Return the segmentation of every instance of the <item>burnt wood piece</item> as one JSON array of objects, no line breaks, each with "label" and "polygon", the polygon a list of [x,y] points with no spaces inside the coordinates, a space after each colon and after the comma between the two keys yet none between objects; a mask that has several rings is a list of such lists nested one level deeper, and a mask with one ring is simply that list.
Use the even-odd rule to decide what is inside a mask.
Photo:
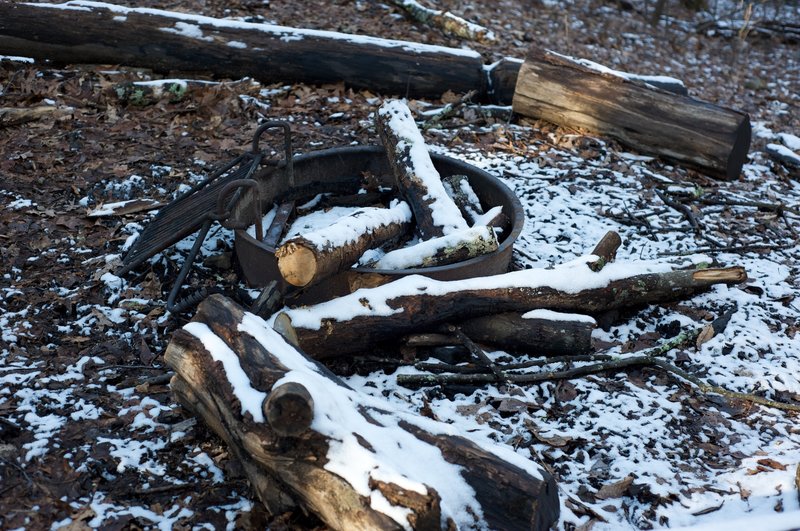
[{"label": "burnt wood piece", "polygon": [[485,94],[486,84],[482,56],[472,51],[325,31],[297,29],[267,24],[234,21],[167,11],[92,4],[30,4],[2,1],[0,5],[0,48],[3,52],[63,64],[85,63],[100,64],[121,64],[152,69],[158,73],[207,71],[219,78],[253,77],[264,83],[297,82],[316,84],[344,81],[348,86],[408,97],[438,97],[448,89],[458,93],[476,89]]},{"label": "burnt wood piece", "polygon": [[751,138],[749,115],[715,105],[644,86],[639,83],[590,69],[562,56],[532,47],[520,71],[513,101],[514,111],[528,117],[547,120],[559,125],[583,129],[611,137],[636,150],[655,155],[696,168],[713,176],[728,179],[737,179],[747,156]]},{"label": "burnt wood piece", "polygon": [[479,199],[472,188],[469,183],[468,177],[464,175],[451,175],[442,179],[448,194],[458,207],[463,217],[470,225],[474,225],[478,216],[482,215],[484,211]]},{"label": "burnt wood piece", "polygon": [[[321,359],[363,351],[374,344],[445,322],[504,312],[525,312],[536,309],[595,314],[620,308],[641,306],[685,298],[717,284],[741,284],[747,277],[743,267],[716,269],[682,270],[628,275],[626,265],[608,264],[601,273],[595,273],[585,266],[551,270],[524,270],[488,277],[455,281],[437,281],[419,276],[407,277],[389,284],[336,299],[336,307],[362,308],[349,319],[326,317],[332,306],[320,305],[286,311],[290,319],[304,324],[293,326],[301,348],[312,357]],[[563,286],[565,275],[576,282],[580,280],[590,287],[580,290],[565,290],[548,285]]]},{"label": "burnt wood piece", "polygon": [[[325,278],[350,268],[367,250],[378,247],[387,242],[398,239],[410,230],[411,213],[407,205],[403,202],[388,209],[384,208],[365,207],[341,219],[326,229],[289,239],[275,251],[279,271],[285,281],[294,286],[302,287],[316,283]],[[342,234],[346,234],[347,240],[341,242]]]},{"label": "burnt wood piece", "polygon": [[516,85],[520,69],[524,61],[518,58],[506,57],[487,67],[488,81],[488,98],[490,102],[496,105],[511,105],[513,100]]},{"label": "burnt wood piece", "polygon": [[386,150],[392,171],[400,193],[409,204],[413,213],[417,231],[423,239],[437,238],[453,231],[467,228],[467,224],[453,200],[447,194],[439,174],[434,167],[423,138],[406,104],[398,100],[388,100],[375,112],[375,123],[382,142]]},{"label": "burnt wood piece", "polygon": [[461,330],[473,341],[509,351],[548,355],[577,355],[592,351],[591,336],[592,330],[597,326],[592,318],[582,319],[565,314],[557,318],[523,314],[511,312],[468,319],[458,324]]},{"label": "burnt wood piece", "polygon": [[[451,426],[407,413],[377,407],[375,397],[365,397],[343,384],[338,378],[283,341],[268,325],[223,296],[215,294],[202,302],[192,322],[174,334],[165,354],[166,361],[176,371],[170,386],[179,402],[200,417],[227,444],[233,456],[240,461],[254,490],[272,515],[299,507],[316,515],[332,529],[356,530],[463,528],[479,523],[493,529],[531,529],[544,531],[558,519],[559,503],[554,479],[533,462],[506,448],[453,435]],[[314,417],[310,422],[305,412],[296,421],[295,437],[277,433],[258,401],[269,411],[285,389],[302,411],[311,411]],[[441,505],[453,485],[461,485],[474,492],[474,497],[455,507]],[[362,462],[370,464],[365,481],[348,473]],[[331,462],[346,444],[350,464]],[[394,458],[383,463],[380,455],[390,449]],[[427,470],[437,470],[424,481],[417,476]],[[402,465],[425,459],[425,467]],[[402,485],[392,483],[391,477],[404,475]],[[481,515],[480,523],[472,520],[469,510]],[[355,477],[358,484],[351,484],[346,476]]]}]

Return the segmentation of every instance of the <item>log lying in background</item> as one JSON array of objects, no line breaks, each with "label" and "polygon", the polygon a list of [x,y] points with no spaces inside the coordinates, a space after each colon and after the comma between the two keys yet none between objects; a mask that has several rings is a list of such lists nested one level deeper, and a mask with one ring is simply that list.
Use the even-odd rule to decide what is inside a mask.
[{"label": "log lying in background", "polygon": [[585,129],[611,137],[632,148],[697,168],[714,176],[730,179],[737,178],[747,157],[751,136],[749,117],[745,114],[691,98],[645,87],[635,82],[587,68],[570,59],[533,47],[519,73],[513,103],[514,111],[525,116],[547,120],[560,125]]},{"label": "log lying in background", "polygon": [[360,209],[348,216],[342,218],[329,227],[290,239],[278,248],[275,253],[279,270],[284,279],[290,284],[300,287],[314,284],[327,277],[351,267],[366,251],[405,234],[411,227],[411,212],[406,202],[399,202],[389,208],[368,207]]},{"label": "log lying in background", "polygon": [[433,9],[423,6],[414,0],[392,0],[393,3],[407,12],[415,20],[441,29],[445,34],[472,40],[486,44],[494,43],[497,39],[492,31],[484,27],[459,17],[448,11]]},{"label": "log lying in background", "polygon": [[476,89],[484,94],[486,82],[481,55],[472,51],[325,31],[297,29],[272,25],[220,19],[153,9],[131,8],[98,2],[69,2],[62,4],[30,4],[0,1],[0,50],[6,54],[15,54],[65,64],[81,63],[118,64],[149,68],[161,73],[176,71],[209,71],[217,77],[241,78],[249,76],[265,83],[284,82],[326,83],[343,81],[352,87],[411,97],[438,97],[446,91],[465,92]]},{"label": "log lying in background", "polygon": [[508,351],[539,355],[574,355],[587,353],[592,350],[591,337],[592,331],[596,326],[595,320],[589,316],[556,312],[548,310],[533,310],[523,314],[512,312],[490,315],[469,319],[458,324],[461,330],[473,341]]},{"label": "log lying in background", "polygon": [[[515,90],[520,70],[524,62],[521,58],[505,57],[495,63],[487,66],[488,84],[488,99],[493,103],[501,105],[511,105],[513,100]],[[613,71],[617,75],[622,75],[628,79],[640,82],[653,87],[680,95],[687,95],[688,91],[685,85],[679,80],[663,76],[638,75],[625,72]]]},{"label": "log lying in background", "polygon": [[388,155],[390,164],[400,193],[408,202],[414,215],[417,231],[423,239],[439,237],[453,231],[467,229],[467,224],[453,200],[447,195],[439,173],[434,167],[423,138],[407,105],[400,100],[388,100],[375,112],[375,122],[379,135]]},{"label": "log lying in background", "polygon": [[317,515],[329,527],[341,530],[470,528],[482,525],[495,529],[548,529],[558,518],[559,505],[555,483],[539,466],[508,448],[455,435],[452,426],[408,413],[394,412],[383,401],[357,393],[287,343],[261,319],[246,313],[229,299],[216,294],[202,302],[192,322],[174,334],[164,358],[175,371],[171,387],[181,403],[203,419],[228,445],[233,456],[241,461],[252,486],[272,514],[298,506]]},{"label": "log lying in background", "polygon": [[373,344],[444,322],[511,311],[524,312],[536,309],[586,313],[597,313],[620,308],[640,306],[685,298],[716,284],[734,284],[746,281],[746,273],[742,267],[719,269],[670,270],[666,265],[619,263],[607,264],[598,274],[590,270],[587,263],[574,263],[550,270],[530,269],[492,276],[455,281],[439,281],[419,276],[411,276],[368,290],[364,290],[320,304],[286,311],[301,348],[309,355],[321,359],[363,351]]}]

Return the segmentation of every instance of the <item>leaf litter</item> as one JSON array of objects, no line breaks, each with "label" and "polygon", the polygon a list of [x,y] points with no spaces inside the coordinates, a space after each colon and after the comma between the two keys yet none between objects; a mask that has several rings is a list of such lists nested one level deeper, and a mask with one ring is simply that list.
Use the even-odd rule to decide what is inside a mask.
[{"label": "leaf litter", "polygon": [[[192,242],[191,238],[155,257],[140,276],[116,277],[120,255],[151,218],[147,211],[87,219],[86,211],[111,203],[141,199],[167,202],[218,163],[245,149],[260,117],[290,120],[299,150],[379,142],[370,122],[380,97],[341,86],[263,85],[248,80],[192,85],[178,102],[163,98],[142,107],[118,100],[113,87],[151,77],[145,71],[69,68],[1,60],[0,83],[5,105],[55,104],[61,111],[18,128],[0,129],[3,280],[0,284],[0,526],[5,528],[130,527],[255,528],[267,525],[309,528],[321,525],[302,515],[266,516],[221,442],[171,400],[161,354],[178,322],[166,313],[163,301]],[[799,282],[797,231],[800,203],[796,171],[766,156],[767,143],[790,144],[800,133],[798,45],[753,38],[738,41],[686,30],[693,14],[679,13],[652,29],[635,9],[620,12],[614,3],[575,1],[557,9],[545,1],[534,18],[525,14],[520,3],[475,1],[465,14],[509,38],[500,46],[474,48],[494,60],[503,55],[522,57],[530,41],[622,70],[680,77],[696,97],[748,111],[754,124],[754,142],[741,180],[726,183],[628,151],[608,140],[534,121],[493,117],[489,110],[473,105],[425,132],[430,149],[484,168],[514,189],[526,210],[526,224],[514,252],[514,268],[551,267],[587,253],[608,229],[621,233],[624,244],[616,260],[673,258],[701,254],[724,265],[744,265],[750,279],[744,286],[720,287],[686,301],[611,317],[592,339],[611,354],[646,348],[735,308],[725,331],[666,354],[668,361],[715,385],[794,404],[800,396]],[[396,373],[372,369],[366,364],[345,369],[348,384],[393,406],[451,422],[467,433],[481,433],[545,464],[558,478],[562,502],[561,529],[640,529],[688,526],[744,526],[753,518],[778,530],[800,522],[796,474],[800,460],[800,440],[794,414],[697,392],[682,381],[650,367],[531,386],[490,385],[465,395],[435,388],[414,392],[395,385]],[[358,2],[354,9],[333,3],[325,10],[274,1],[263,8],[236,2],[179,3],[186,9],[213,16],[250,15],[260,9],[276,23],[339,30],[366,28],[363,32],[447,45],[463,44],[404,20],[387,25],[388,7]],[[246,303],[254,294],[224,262],[196,266],[187,283],[220,287]],[[219,229],[202,248],[207,258],[231,251],[232,233]],[[410,101],[411,109],[434,111],[448,101]],[[663,201],[664,196],[688,205],[696,223]],[[539,359],[534,352],[513,356],[516,361]]]}]

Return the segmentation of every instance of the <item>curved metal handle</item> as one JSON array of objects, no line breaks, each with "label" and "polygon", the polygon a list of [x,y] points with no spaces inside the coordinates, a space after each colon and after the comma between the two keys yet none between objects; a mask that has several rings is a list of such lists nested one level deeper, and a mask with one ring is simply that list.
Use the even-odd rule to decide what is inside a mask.
[{"label": "curved metal handle", "polygon": [[261,221],[262,216],[258,185],[257,181],[250,179],[237,179],[226,184],[221,190],[217,199],[216,212],[209,217],[221,222],[225,220],[230,216],[233,206],[239,197],[234,197],[231,201],[226,204],[225,200],[232,193],[238,192],[242,188],[247,188],[254,189],[256,197],[253,203],[255,216],[254,220],[256,236],[259,241],[263,240],[263,229]]},{"label": "curved metal handle", "polygon": [[264,132],[270,129],[280,128],[283,129],[284,139],[284,153],[290,187],[294,188],[293,155],[291,132],[290,126],[287,122],[279,121],[268,121],[258,127],[254,135],[252,143],[251,153],[256,154],[260,152],[259,141]]}]

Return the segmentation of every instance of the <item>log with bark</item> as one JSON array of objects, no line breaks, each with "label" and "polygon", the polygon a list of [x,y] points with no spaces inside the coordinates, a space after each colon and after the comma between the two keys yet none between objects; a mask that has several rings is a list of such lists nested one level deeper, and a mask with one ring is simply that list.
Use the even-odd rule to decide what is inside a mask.
[{"label": "log with bark", "polygon": [[559,125],[584,129],[609,136],[632,148],[697,168],[714,176],[730,179],[738,178],[747,156],[751,137],[750,121],[746,114],[664,91],[646,87],[637,82],[591,69],[570,58],[532,47],[520,71],[513,100],[514,111],[526,116],[550,121]]},{"label": "log with bark", "polygon": [[494,43],[497,39],[492,31],[484,27],[464,19],[448,11],[433,9],[423,6],[415,0],[391,0],[394,4],[401,8],[415,20],[441,29],[445,34],[472,40],[486,44]]},{"label": "log with bark", "polygon": [[496,251],[498,247],[498,241],[493,228],[486,226],[478,226],[452,232],[448,235],[423,241],[417,244],[389,251],[377,260],[366,264],[377,269],[393,270],[440,266],[459,262]]},{"label": "log with bark", "polygon": [[409,204],[413,213],[418,232],[423,240],[443,236],[453,231],[467,229],[467,224],[455,203],[447,194],[438,171],[434,167],[423,138],[406,104],[398,100],[388,100],[375,112],[375,123],[382,142],[386,149],[392,171],[396,180],[399,192]]},{"label": "log with bark", "polygon": [[388,208],[366,207],[342,218],[328,227],[289,239],[275,251],[278,268],[283,278],[290,284],[300,287],[314,284],[327,277],[351,267],[369,249],[375,248],[388,241],[399,238],[409,230],[411,222],[411,212],[407,204],[401,201]]},{"label": "log with bark", "polygon": [[593,318],[582,314],[555,312],[548,310],[534,310],[525,313],[507,312],[468,319],[459,323],[459,328],[473,341],[512,352],[521,352],[540,355],[575,355],[587,353],[592,350],[591,335],[596,323]]},{"label": "log with bark", "polygon": [[240,461],[256,493],[272,515],[299,507],[316,515],[333,529],[430,529],[487,527],[494,529],[548,529],[558,518],[559,506],[555,482],[539,465],[508,448],[472,436],[468,439],[454,432],[453,426],[409,413],[392,411],[390,404],[351,390],[326,369],[306,357],[260,319],[221,295],[212,295],[201,304],[192,322],[174,334],[164,358],[175,371],[171,386],[179,401],[207,423],[228,445],[232,455]]},{"label": "log with bark", "polygon": [[209,72],[218,77],[240,78],[249,76],[265,83],[286,82],[325,83],[343,81],[352,87],[411,97],[438,97],[448,90],[460,93],[476,90],[484,94],[486,84],[482,58],[478,53],[466,50],[326,31],[297,29],[274,25],[221,19],[154,9],[132,8],[97,2],[75,1],[62,4],[34,4],[0,1],[0,51],[5,54],[18,55],[61,63],[122,64],[150,69],[167,74],[173,71]]},{"label": "log with bark", "polygon": [[551,269],[530,269],[492,276],[454,281],[439,281],[419,276],[406,277],[384,285],[305,308],[286,310],[302,349],[311,356],[320,359],[362,351],[374,344],[445,322],[510,311],[523,312],[538,309],[595,314],[615,309],[640,306],[685,298],[717,284],[734,284],[743,282],[747,277],[743,268],[672,270],[668,264],[634,263],[609,263],[599,272],[592,272],[587,262],[577,262]]}]

